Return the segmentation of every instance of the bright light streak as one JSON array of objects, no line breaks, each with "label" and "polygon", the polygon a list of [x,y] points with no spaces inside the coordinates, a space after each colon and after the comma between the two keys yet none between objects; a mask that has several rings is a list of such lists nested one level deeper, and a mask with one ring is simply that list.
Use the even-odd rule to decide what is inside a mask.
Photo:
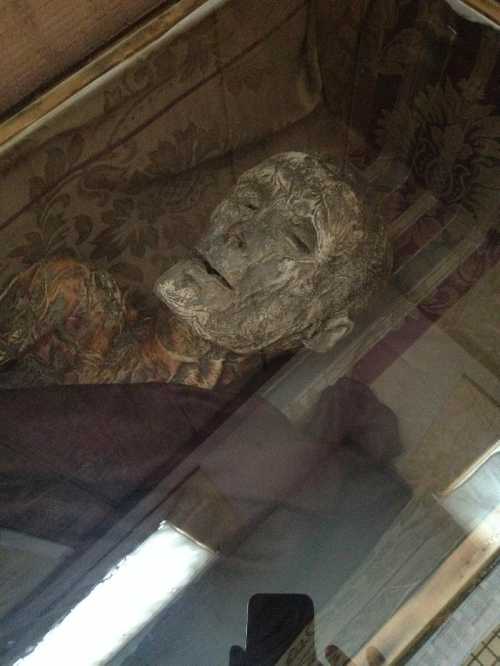
[{"label": "bright light streak", "polygon": [[205,568],[215,557],[214,553],[176,530],[166,523],[162,523],[158,530],[108,572],[104,579],[58,624],[51,629],[29,654],[16,661],[14,666],[44,666],[69,663],[73,666],[95,666],[106,663],[124,645],[129,641],[172,600],[174,596]]}]

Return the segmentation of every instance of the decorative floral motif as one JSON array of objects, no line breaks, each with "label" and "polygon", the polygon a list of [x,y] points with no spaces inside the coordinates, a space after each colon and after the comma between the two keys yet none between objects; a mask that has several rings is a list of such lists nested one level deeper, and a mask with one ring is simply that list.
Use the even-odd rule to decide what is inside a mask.
[{"label": "decorative floral motif", "polygon": [[[102,221],[106,226],[95,238],[92,243],[95,247],[91,255],[91,259],[98,259],[105,258],[109,261],[113,261],[128,248],[133,256],[143,258],[146,254],[147,249],[154,250],[158,244],[159,238],[159,231],[150,224],[151,215],[147,215],[147,211],[141,209],[131,197],[114,200],[112,209],[105,212],[102,216]],[[151,203],[154,207],[154,199]]]},{"label": "decorative floral motif", "polygon": [[493,199],[498,203],[498,192],[494,187],[500,188],[500,118],[494,106],[483,102],[471,95],[470,87],[465,80],[457,87],[448,79],[444,85],[436,87],[428,87],[417,96],[411,109],[405,104],[393,111],[384,111],[381,118],[378,133],[379,144],[391,150],[412,166],[413,174],[445,204],[461,203],[472,212],[479,213],[489,208]]},{"label": "decorative floral motif", "polygon": [[[149,154],[149,164],[146,170],[146,174],[152,177],[171,176],[178,174],[203,162],[219,155],[224,139],[221,126],[217,125],[208,130],[189,122],[184,129],[177,130],[172,132],[169,139],[164,138],[159,141],[157,149]],[[179,164],[183,165],[185,169],[179,169]]]}]

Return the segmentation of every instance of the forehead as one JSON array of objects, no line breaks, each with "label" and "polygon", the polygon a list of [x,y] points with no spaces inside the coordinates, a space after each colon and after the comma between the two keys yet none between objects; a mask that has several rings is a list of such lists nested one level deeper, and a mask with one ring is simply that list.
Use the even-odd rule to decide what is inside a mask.
[{"label": "forehead", "polygon": [[271,158],[242,174],[237,182],[236,189],[256,189],[275,196],[284,195],[306,198],[318,198],[321,192],[321,182],[325,179],[325,175],[320,165],[314,160],[300,154],[296,156],[280,156]]},{"label": "forehead", "polygon": [[237,201],[242,197],[243,202],[249,195],[257,209],[263,205],[266,209],[272,208],[282,213],[273,219],[281,225],[298,225],[314,231],[317,236],[317,246],[322,249],[333,233],[330,214],[332,179],[319,162],[311,156],[300,153],[287,153],[272,157],[246,172],[239,178],[235,190]]},{"label": "forehead", "polygon": [[278,218],[281,222],[312,225],[317,235],[319,253],[327,256],[339,250],[339,246],[355,244],[364,232],[367,216],[367,212],[360,196],[359,188],[355,187],[350,177],[344,178],[332,168],[326,168],[316,157],[302,153],[283,153],[267,160],[246,172],[239,178],[235,190],[236,199],[244,201],[248,198],[245,193],[252,193],[250,198],[256,211],[262,205],[280,210],[286,214]]}]

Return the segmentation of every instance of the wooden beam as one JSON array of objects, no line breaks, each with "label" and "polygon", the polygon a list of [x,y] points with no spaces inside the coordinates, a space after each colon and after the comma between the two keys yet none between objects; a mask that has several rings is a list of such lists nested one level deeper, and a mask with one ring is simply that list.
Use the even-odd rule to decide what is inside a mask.
[{"label": "wooden beam", "polygon": [[396,664],[401,662],[416,643],[443,622],[453,601],[473,586],[474,582],[498,555],[500,550],[500,508],[497,508],[481,523],[443,563],[435,573],[397,612],[365,645],[353,659],[358,666],[367,666],[366,655],[368,647],[376,647],[384,656],[388,664]]},{"label": "wooden beam", "polygon": [[155,15],[144,20],[111,45],[105,48],[89,62],[32,101],[23,108],[4,120],[0,125],[0,146],[5,144],[25,130],[42,120],[59,106],[115,67],[150,45],[168,32],[181,21],[205,4],[208,0],[179,0],[175,5],[158,10]]},{"label": "wooden beam", "polygon": [[468,5],[472,8],[486,16],[500,26],[500,2],[497,0],[463,0],[464,4]]}]

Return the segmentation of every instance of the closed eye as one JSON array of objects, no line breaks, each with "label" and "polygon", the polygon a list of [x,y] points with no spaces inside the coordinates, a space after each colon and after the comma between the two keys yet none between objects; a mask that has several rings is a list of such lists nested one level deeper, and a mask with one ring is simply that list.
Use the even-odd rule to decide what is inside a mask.
[{"label": "closed eye", "polygon": [[255,211],[261,208],[261,197],[258,192],[249,188],[242,192],[238,194],[238,201],[239,205],[252,211]]},{"label": "closed eye", "polygon": [[304,254],[312,254],[314,251],[315,241],[311,233],[311,238],[309,238],[309,234],[303,230],[299,231],[291,229],[287,231],[286,238],[290,245],[292,245],[295,249]]},{"label": "closed eye", "polygon": [[259,205],[255,202],[251,201],[245,201],[241,203],[244,207],[249,209],[250,210],[255,211],[259,209]]}]

